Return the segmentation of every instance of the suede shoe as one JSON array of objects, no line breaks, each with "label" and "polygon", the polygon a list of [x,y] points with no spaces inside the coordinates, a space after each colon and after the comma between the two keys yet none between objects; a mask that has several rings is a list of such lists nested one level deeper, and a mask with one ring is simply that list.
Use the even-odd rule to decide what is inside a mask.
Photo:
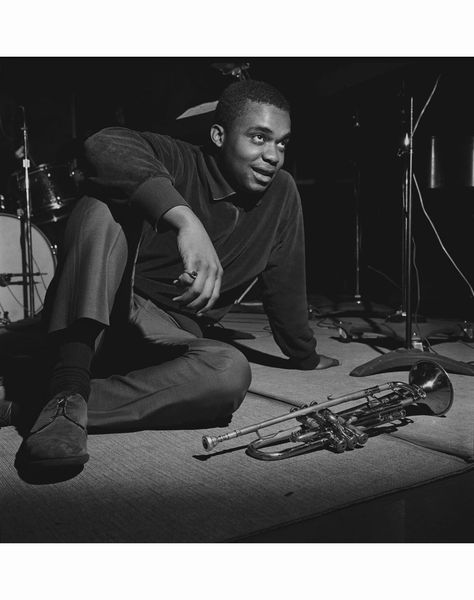
[{"label": "suede shoe", "polygon": [[3,377],[0,376],[0,428],[12,425],[11,424],[11,420],[12,406],[11,402],[6,400],[6,396],[5,389],[3,382]]},{"label": "suede shoe", "polygon": [[0,401],[0,428],[9,426],[12,424],[11,420],[12,406],[11,402],[5,401]]},{"label": "suede shoe", "polygon": [[23,442],[18,453],[18,462],[24,467],[55,468],[81,466],[89,460],[87,449],[87,405],[81,394],[66,392],[57,395],[50,400],[40,413],[28,436]]}]

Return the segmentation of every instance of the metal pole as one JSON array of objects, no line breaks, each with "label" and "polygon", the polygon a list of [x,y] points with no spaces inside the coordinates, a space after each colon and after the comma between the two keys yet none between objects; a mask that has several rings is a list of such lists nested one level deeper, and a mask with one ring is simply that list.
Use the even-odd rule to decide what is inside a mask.
[{"label": "metal pole", "polygon": [[412,206],[413,162],[413,96],[410,99],[410,123],[408,141],[408,166],[406,198],[406,237],[405,242],[406,248],[405,252],[406,270],[405,305],[406,315],[405,344],[407,349],[411,349],[412,323],[412,311],[411,307],[412,295]]},{"label": "metal pole", "polygon": [[355,284],[355,295],[354,297],[356,304],[361,304],[362,300],[360,290],[360,264],[361,242],[360,217],[359,218],[360,202],[359,203],[360,198],[359,194],[360,190],[360,176],[358,168],[356,166],[354,177],[354,188],[355,210],[355,227],[356,231],[355,248],[356,269]]},{"label": "metal pole", "polygon": [[25,210],[21,217],[24,234],[24,242],[26,256],[23,263],[26,267],[24,275],[24,287],[29,291],[23,297],[29,301],[25,302],[24,313],[25,318],[34,316],[35,310],[33,270],[33,257],[31,227],[31,204],[29,180],[29,169],[30,163],[29,159],[28,134],[26,124],[25,110],[22,105],[23,119],[23,125],[22,129],[23,133],[24,151],[23,165],[25,176]]}]

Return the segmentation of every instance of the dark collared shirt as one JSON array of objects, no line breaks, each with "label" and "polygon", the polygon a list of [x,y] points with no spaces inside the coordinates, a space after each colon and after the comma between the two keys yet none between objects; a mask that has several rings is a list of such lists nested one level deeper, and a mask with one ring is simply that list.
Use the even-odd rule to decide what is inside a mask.
[{"label": "dark collared shirt", "polygon": [[184,269],[176,244],[176,233],[159,219],[172,206],[188,205],[202,222],[212,241],[224,271],[220,298],[208,316],[218,320],[257,275],[262,283],[264,305],[275,340],[285,355],[289,356],[301,368],[314,368],[320,359],[315,352],[316,341],[308,322],[305,275],[304,236],[301,202],[294,180],[287,171],[279,171],[266,191],[256,199],[235,192],[222,175],[213,156],[202,148],[155,133],[140,133],[120,128],[109,128],[89,138],[86,143],[86,154],[95,172],[92,182],[112,201],[129,204],[142,212],[146,222],[135,269],[135,288],[138,293],[175,312],[180,310],[171,299],[178,294],[173,282]]}]

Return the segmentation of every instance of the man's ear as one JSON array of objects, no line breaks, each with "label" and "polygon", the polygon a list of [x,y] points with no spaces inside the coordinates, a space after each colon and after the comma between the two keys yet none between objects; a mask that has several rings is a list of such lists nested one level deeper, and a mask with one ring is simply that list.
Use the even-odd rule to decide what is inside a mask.
[{"label": "man's ear", "polygon": [[213,143],[220,149],[223,145],[225,136],[225,132],[223,127],[221,125],[217,124],[213,124],[211,127],[210,132],[210,137]]}]

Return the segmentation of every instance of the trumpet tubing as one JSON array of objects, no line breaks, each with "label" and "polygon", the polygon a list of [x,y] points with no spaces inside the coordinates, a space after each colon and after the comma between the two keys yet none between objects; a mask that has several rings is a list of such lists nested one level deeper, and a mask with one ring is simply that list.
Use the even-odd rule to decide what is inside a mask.
[{"label": "trumpet tubing", "polygon": [[[433,361],[420,361],[413,366],[409,374],[409,383],[390,382],[348,394],[336,396],[332,395],[324,402],[320,404],[314,402],[300,409],[293,409],[287,414],[217,436],[204,435],[202,439],[203,449],[210,451],[223,442],[252,433],[257,433],[258,438],[249,444],[246,451],[250,456],[263,460],[279,460],[318,449],[326,448],[338,453],[366,445],[371,430],[381,425],[406,418],[406,408],[413,404],[423,405],[431,414],[439,416],[447,413],[453,403],[453,388],[448,376],[442,367]],[[279,432],[262,436],[260,430],[270,427],[295,418],[300,427],[288,433]],[[332,407],[357,400],[365,398],[365,403],[333,413]],[[272,453],[261,449],[286,443],[290,443],[289,447]],[[386,391],[386,395],[376,395]]]}]

